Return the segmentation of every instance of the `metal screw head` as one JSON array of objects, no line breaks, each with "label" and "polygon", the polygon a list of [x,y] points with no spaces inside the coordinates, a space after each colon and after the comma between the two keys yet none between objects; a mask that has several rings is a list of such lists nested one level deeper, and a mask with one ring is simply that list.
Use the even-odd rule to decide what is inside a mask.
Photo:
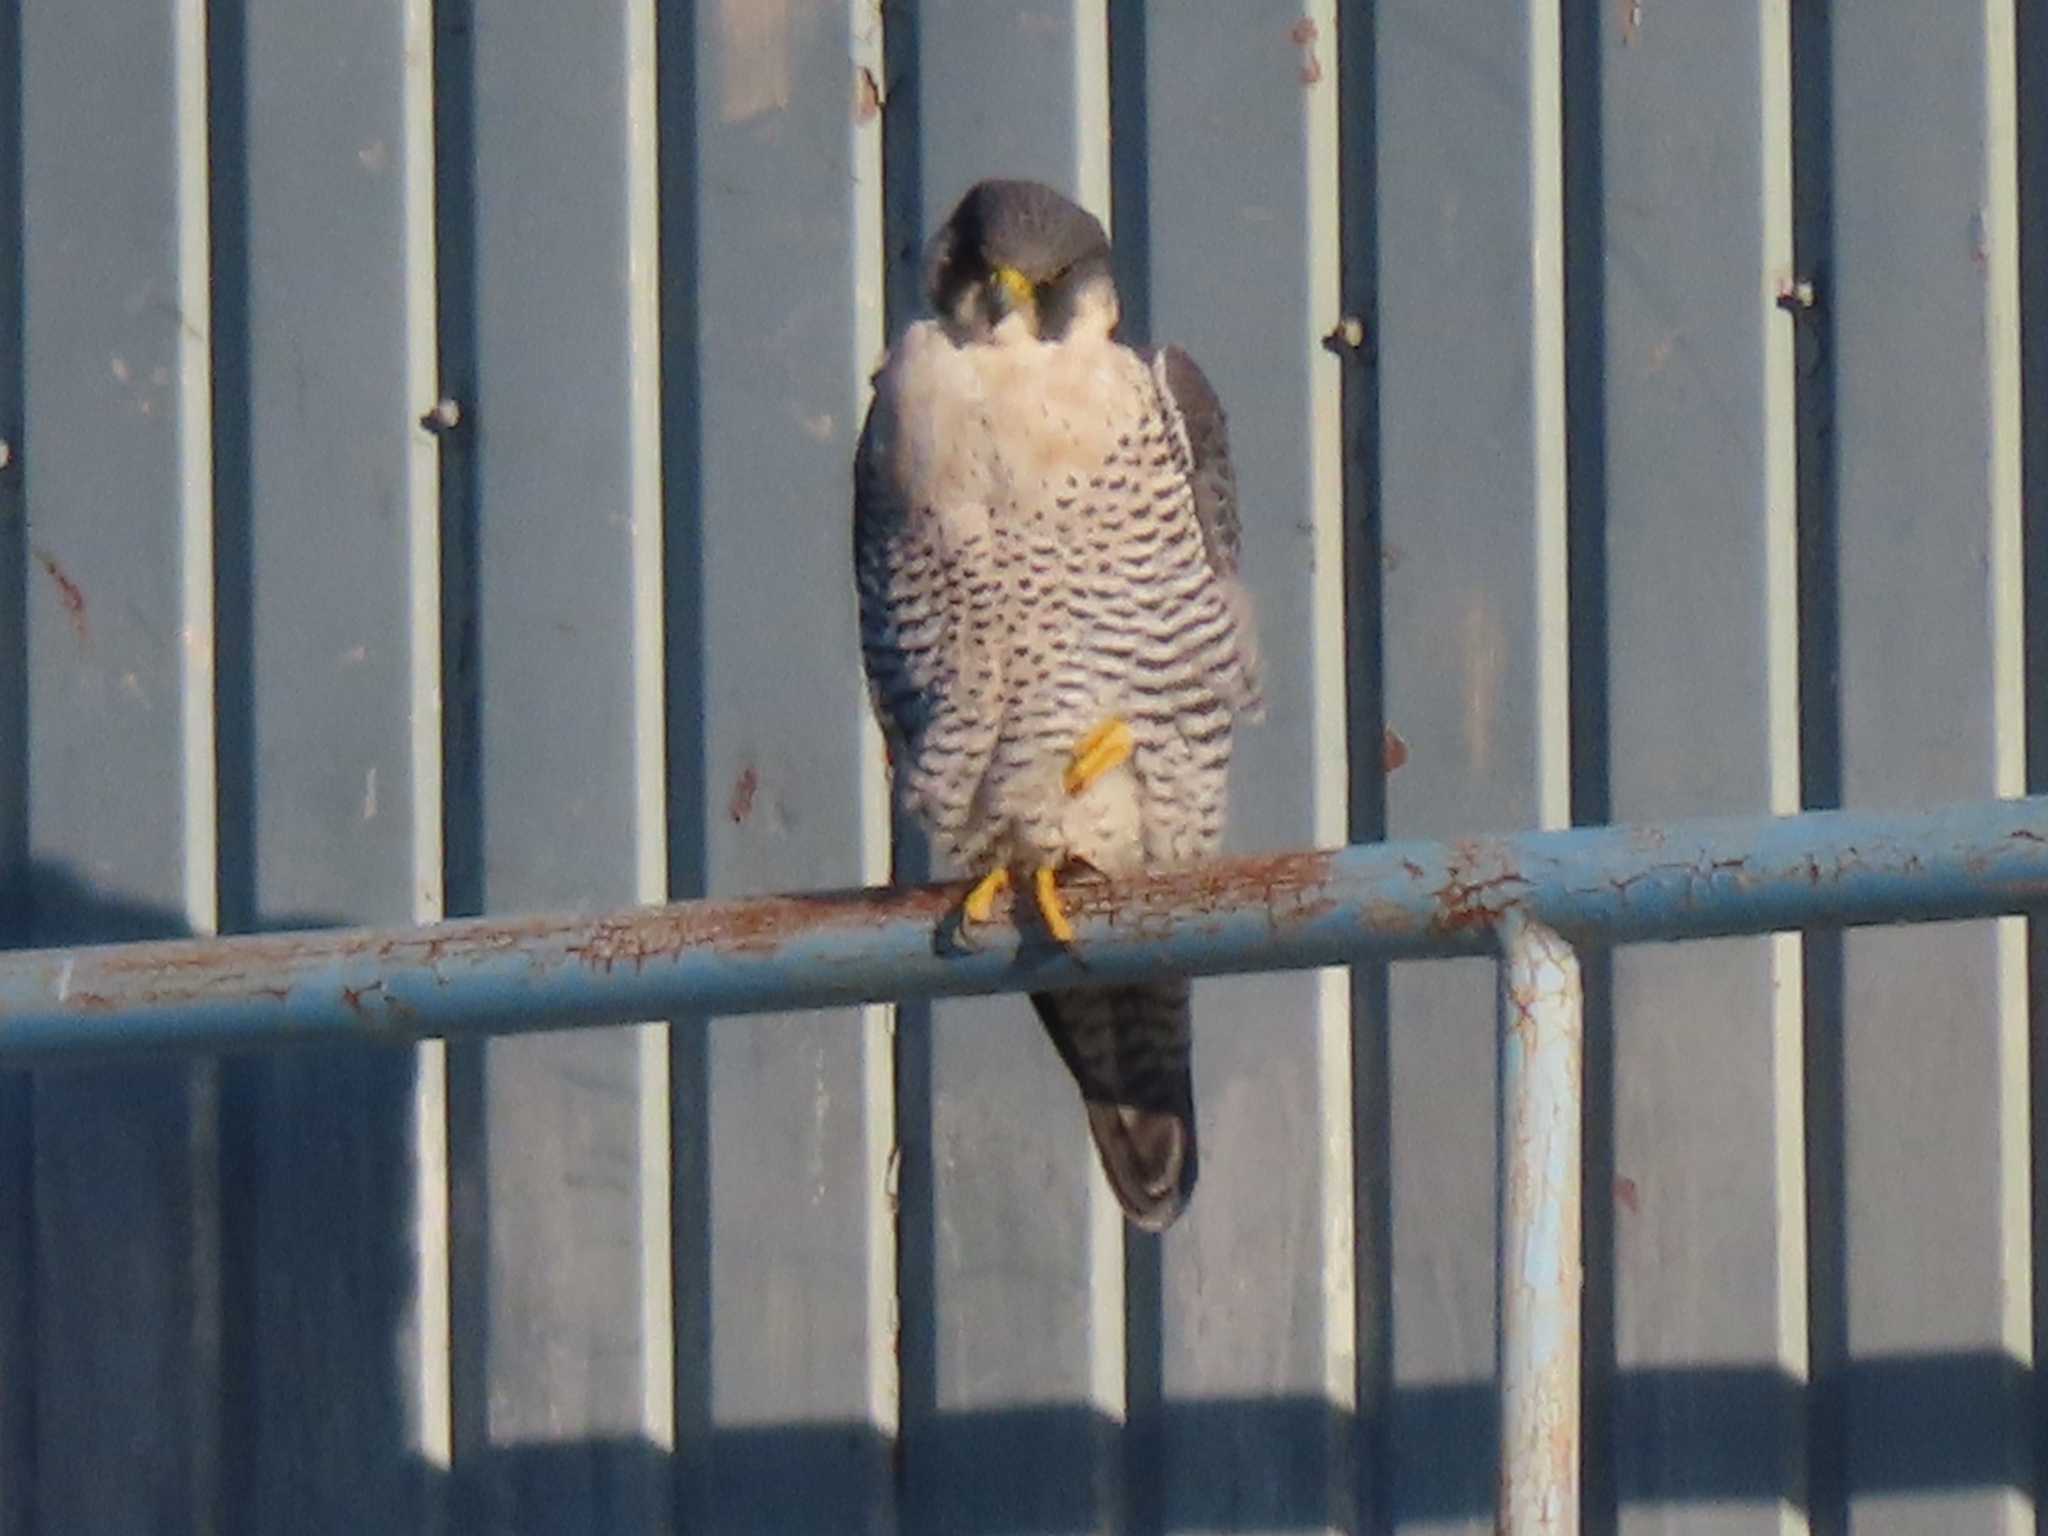
[{"label": "metal screw head", "polygon": [[453,398],[443,396],[421,416],[419,423],[422,428],[432,434],[439,435],[452,430],[461,423],[461,407]]},{"label": "metal screw head", "polygon": [[1777,306],[1789,312],[1796,312],[1814,309],[1817,301],[1815,285],[1811,279],[1801,278],[1793,280],[1781,282],[1777,294]]},{"label": "metal screw head", "polygon": [[1355,315],[1346,315],[1323,339],[1323,346],[1334,354],[1362,351],[1368,337],[1364,320]]}]

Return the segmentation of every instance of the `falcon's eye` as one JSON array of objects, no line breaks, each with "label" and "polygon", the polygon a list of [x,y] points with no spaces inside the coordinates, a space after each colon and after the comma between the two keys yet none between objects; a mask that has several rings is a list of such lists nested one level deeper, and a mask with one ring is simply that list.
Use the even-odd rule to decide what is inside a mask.
[{"label": "falcon's eye", "polygon": [[1037,315],[1039,334],[1046,339],[1058,339],[1066,335],[1085,298],[1110,282],[1107,260],[1090,255],[1075,259],[1037,284]]}]

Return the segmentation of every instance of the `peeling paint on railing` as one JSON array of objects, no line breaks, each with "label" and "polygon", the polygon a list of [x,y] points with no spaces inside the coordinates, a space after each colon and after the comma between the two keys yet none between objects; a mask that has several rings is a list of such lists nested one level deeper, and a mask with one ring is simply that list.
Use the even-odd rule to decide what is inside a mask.
[{"label": "peeling paint on railing", "polygon": [[1513,911],[1503,922],[1500,1012],[1499,1252],[1497,1264],[1501,1437],[1498,1531],[1504,1536],[1578,1536],[1581,1432],[1580,1365],[1582,1266],[1583,993],[1577,956],[1556,932]]},{"label": "peeling paint on railing", "polygon": [[0,954],[0,1059],[11,1063],[133,1050],[251,1048],[314,1040],[456,1036],[1134,979],[1164,973],[1206,974],[1492,952],[1501,919],[1520,912],[1579,944],[1704,937],[1827,924],[1864,924],[1995,915],[2048,903],[2048,799],[2031,798],[1892,815],[1835,812],[1636,828],[1590,828],[1448,843],[1404,843],[1238,859],[1131,881],[1073,881],[1066,892],[1078,939],[1070,949],[1000,923],[963,934],[957,916],[960,886],[855,891],[688,903],[594,915],[473,919],[414,929],[326,931]]}]

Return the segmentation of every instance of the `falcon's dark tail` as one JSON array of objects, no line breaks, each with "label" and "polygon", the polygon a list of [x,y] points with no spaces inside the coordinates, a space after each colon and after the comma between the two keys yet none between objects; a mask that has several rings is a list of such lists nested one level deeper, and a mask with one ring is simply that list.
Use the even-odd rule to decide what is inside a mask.
[{"label": "falcon's dark tail", "polygon": [[1197,1181],[1198,1162],[1190,1064],[1190,983],[1183,979],[1141,985],[1085,988],[1031,994],[1031,1001],[1055,1046],[1077,1081],[1105,1174],[1122,1208],[1133,1223],[1147,1231],[1162,1231],[1182,1213]]}]

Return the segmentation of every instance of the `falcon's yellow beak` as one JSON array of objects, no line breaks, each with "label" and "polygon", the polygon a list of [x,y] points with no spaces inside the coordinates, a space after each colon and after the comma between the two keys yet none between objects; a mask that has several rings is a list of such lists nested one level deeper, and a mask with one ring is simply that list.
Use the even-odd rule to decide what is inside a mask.
[{"label": "falcon's yellow beak", "polygon": [[1035,308],[1035,289],[1030,280],[1015,267],[1004,266],[995,269],[990,276],[989,286],[999,317],[1015,313],[1031,314]]}]

